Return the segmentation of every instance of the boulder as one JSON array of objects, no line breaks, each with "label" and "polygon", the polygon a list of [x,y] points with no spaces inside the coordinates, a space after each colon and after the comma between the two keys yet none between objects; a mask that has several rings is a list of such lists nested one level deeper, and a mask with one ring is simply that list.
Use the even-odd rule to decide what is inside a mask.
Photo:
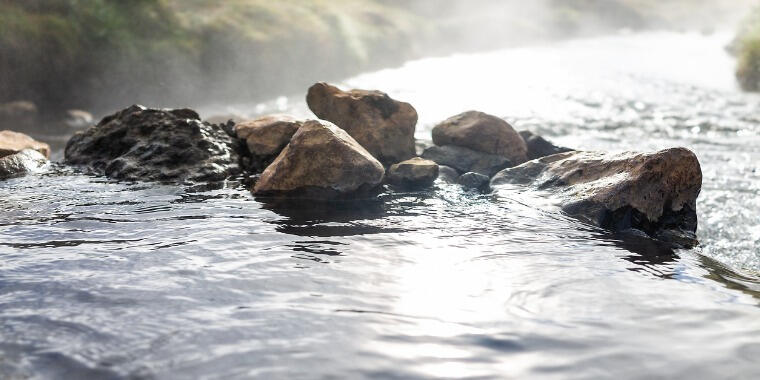
[{"label": "boulder", "polygon": [[238,138],[246,141],[249,152],[256,158],[267,161],[265,167],[276,157],[289,142],[294,133],[299,129],[303,122],[287,115],[269,115],[258,119],[239,123],[235,127],[235,131]]},{"label": "boulder", "polygon": [[432,133],[433,142],[439,146],[453,145],[468,148],[478,152],[502,156],[517,164],[527,161],[527,147],[521,136],[513,129],[511,125],[502,119],[485,113],[474,111],[468,111],[445,120],[434,127]]},{"label": "boulder", "polygon": [[463,174],[457,179],[457,183],[461,185],[466,189],[482,190],[482,191],[488,188],[490,178],[480,173],[469,172],[464,174]]},{"label": "boulder", "polygon": [[314,198],[333,198],[361,194],[376,188],[381,184],[385,173],[383,165],[346,132],[328,121],[311,120],[305,122],[292,137],[289,143],[281,152],[271,165],[266,168],[252,190],[256,195]]},{"label": "boulder", "polygon": [[418,116],[416,110],[409,104],[392,99],[385,93],[378,91],[356,90],[344,91],[326,83],[318,83],[309,88],[306,100],[309,107],[318,118],[330,121],[343,129],[376,158],[386,165],[400,162],[416,156],[414,135]]},{"label": "boulder", "polygon": [[0,157],[2,157],[18,153],[25,149],[30,149],[35,150],[42,154],[44,157],[49,158],[50,154],[50,146],[47,144],[36,140],[25,134],[8,130],[0,131]]},{"label": "boulder", "polygon": [[393,165],[388,169],[387,181],[394,185],[412,188],[421,188],[428,187],[433,184],[439,173],[439,167],[435,162],[421,158],[417,157]]},{"label": "boulder", "polygon": [[467,148],[450,145],[444,146],[434,146],[427,149],[423,152],[422,157],[433,161],[440,165],[448,166],[456,169],[459,173],[476,172],[490,177],[502,170],[513,165],[511,161],[503,156],[496,155],[479,152]]},{"label": "boulder", "polygon": [[46,157],[36,150],[30,149],[25,149],[19,152],[1,157],[0,158],[0,179],[4,179],[21,176],[37,171],[45,166],[48,162]]},{"label": "boulder", "polygon": [[65,149],[65,161],[70,164],[88,166],[96,172],[117,179],[175,182],[194,181],[216,181],[223,180],[240,171],[240,156],[237,141],[231,135],[231,126],[212,125],[201,121],[197,113],[189,109],[150,109],[136,105],[106,117],[96,125],[76,134],[69,140]]},{"label": "boulder", "polygon": [[629,153],[615,154],[591,152],[568,152],[545,157],[499,172],[491,181],[491,187],[495,189],[507,184],[522,184],[550,192],[558,201],[564,212],[592,224],[615,231],[632,229],[642,231],[651,237],[689,247],[696,244],[695,232],[697,227],[696,200],[701,188],[702,176],[699,162],[695,154],[684,148],[674,148],[652,153]]},{"label": "boulder", "polygon": [[560,153],[571,152],[573,149],[557,146],[540,136],[526,130],[518,132],[525,142],[528,150],[527,155],[528,159],[532,160],[551,155]]}]

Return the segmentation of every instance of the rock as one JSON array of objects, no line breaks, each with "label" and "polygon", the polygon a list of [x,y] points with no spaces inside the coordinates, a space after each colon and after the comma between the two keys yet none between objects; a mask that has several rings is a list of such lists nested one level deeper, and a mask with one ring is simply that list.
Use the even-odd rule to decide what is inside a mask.
[{"label": "rock", "polygon": [[65,151],[65,161],[70,164],[90,166],[95,172],[117,179],[176,182],[193,181],[218,181],[240,172],[240,156],[236,141],[224,127],[202,122],[195,111],[188,109],[149,109],[136,105],[106,117],[98,124],[74,135],[68,142]]},{"label": "rock", "polygon": [[561,153],[570,152],[574,150],[572,149],[557,146],[540,136],[526,130],[518,132],[525,142],[528,150],[527,155],[528,159],[532,160],[551,155]]},{"label": "rock", "polygon": [[414,134],[418,116],[416,111],[410,104],[394,100],[384,93],[379,91],[355,90],[343,91],[326,83],[318,83],[309,88],[306,100],[309,107],[318,118],[330,121],[343,129],[376,158],[386,165],[400,162],[415,156],[415,145]]},{"label": "rock", "polygon": [[499,172],[491,181],[491,188],[506,184],[524,184],[553,193],[565,213],[598,226],[615,231],[637,229],[655,238],[688,247],[697,243],[695,233],[697,228],[696,201],[701,189],[702,177],[699,161],[692,152],[684,148],[674,148],[652,153],[633,153],[613,154],[590,152],[573,152],[557,154],[528,162],[522,165]]},{"label": "rock", "polygon": [[486,190],[489,184],[489,177],[479,173],[469,172],[462,175],[457,179],[457,183],[468,189],[482,190]]},{"label": "rock", "polygon": [[439,173],[438,178],[444,182],[449,183],[455,183],[460,176],[459,172],[455,169],[448,166],[443,165],[439,165]]},{"label": "rock", "polygon": [[34,103],[27,101],[14,101],[8,103],[0,104],[0,127],[4,127],[16,129],[27,129],[35,126],[38,116],[38,109]]},{"label": "rock", "polygon": [[255,120],[238,123],[235,127],[235,131],[239,139],[245,140],[249,151],[254,157],[254,161],[259,161],[257,165],[261,171],[276,157],[289,142],[294,133],[299,129],[303,122],[287,115],[270,115]]},{"label": "rock", "polygon": [[0,131],[0,157],[6,156],[20,152],[25,149],[32,149],[37,151],[47,158],[50,156],[50,146],[45,143],[37,141],[25,134],[8,130]]},{"label": "rock", "polygon": [[65,114],[64,123],[68,128],[78,130],[84,129],[89,127],[93,125],[94,120],[92,114],[86,111],[74,109],[70,110],[67,110]]},{"label": "rock", "polygon": [[0,179],[5,179],[25,175],[37,171],[46,165],[48,161],[46,157],[36,150],[30,149],[25,149],[21,151],[10,155],[4,156],[0,158]]},{"label": "rock", "polygon": [[483,153],[466,148],[457,146],[448,145],[430,147],[423,152],[422,157],[433,161],[440,165],[452,167],[461,173],[472,172],[476,172],[490,177],[502,170],[513,165],[511,161],[505,157],[501,156]]},{"label": "rock", "polygon": [[381,163],[377,160],[345,131],[329,122],[318,120],[305,121],[272,164],[267,167],[254,187],[254,193],[258,195],[315,198],[333,198],[350,195],[357,195],[376,188],[381,184],[385,172]]},{"label": "rock", "polygon": [[417,157],[392,165],[388,171],[387,181],[391,184],[404,187],[417,188],[423,188],[428,187],[433,184],[439,173],[439,167],[435,162]]},{"label": "rock", "polygon": [[435,126],[432,132],[433,142],[439,146],[453,145],[468,148],[478,152],[504,156],[514,163],[519,164],[527,161],[527,147],[521,136],[505,121],[497,117],[476,111],[468,111],[450,118]]}]

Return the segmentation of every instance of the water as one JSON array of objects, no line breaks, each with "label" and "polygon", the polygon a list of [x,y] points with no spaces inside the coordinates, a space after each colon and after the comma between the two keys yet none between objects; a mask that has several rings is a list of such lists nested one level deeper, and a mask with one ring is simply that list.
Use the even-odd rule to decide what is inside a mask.
[{"label": "water", "polygon": [[[382,89],[415,105],[420,114],[418,137],[426,140],[434,122],[471,108],[494,113],[565,145],[586,149],[645,150],[681,145],[696,151],[706,178],[698,204],[701,248],[672,252],[657,243],[613,235],[569,219],[544,204],[540,195],[518,189],[482,196],[440,183],[434,191],[384,194],[376,201],[339,203],[327,208],[302,203],[278,204],[257,202],[246,190],[233,186],[214,190],[150,184],[117,183],[54,166],[47,174],[0,182],[0,378],[479,378],[757,378],[760,374],[760,274],[759,121],[755,115],[760,99],[737,92],[732,77],[732,60],[721,51],[727,36],[656,33],[607,37],[480,54],[428,59],[346,80],[346,86]],[[207,110],[258,113],[284,110],[305,116],[307,110],[299,97],[284,97],[263,105]]]}]

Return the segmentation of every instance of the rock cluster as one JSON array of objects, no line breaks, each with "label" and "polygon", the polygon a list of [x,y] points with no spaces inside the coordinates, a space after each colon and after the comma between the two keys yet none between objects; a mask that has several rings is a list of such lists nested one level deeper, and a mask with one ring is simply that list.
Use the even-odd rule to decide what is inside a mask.
[{"label": "rock cluster", "polygon": [[[615,231],[632,230],[685,247],[696,245],[696,200],[701,188],[702,175],[699,162],[692,152],[681,147],[650,153],[616,154],[574,151],[558,146],[528,131],[516,132],[505,120],[473,110],[448,119],[432,128],[433,145],[416,157],[414,136],[417,114],[412,105],[394,100],[383,92],[359,90],[344,91],[325,83],[317,83],[308,90],[308,105],[321,120],[299,120],[287,115],[273,115],[234,124],[216,125],[201,121],[197,113],[188,109],[165,110],[133,106],[116,113],[71,138],[65,149],[66,163],[85,166],[96,172],[117,179],[183,182],[188,181],[219,181],[240,173],[257,176],[252,191],[256,196],[274,198],[287,203],[291,198],[322,199],[349,198],[375,195],[384,184],[407,189],[431,187],[437,179],[479,191],[503,191],[516,185],[542,190],[557,200],[564,212],[594,225]],[[3,130],[0,134],[0,179],[35,171],[45,165],[49,147],[24,135]]]},{"label": "rock cluster", "polygon": [[135,105],[106,117],[98,124],[74,135],[68,142],[65,151],[65,161],[70,164],[87,166],[96,172],[116,179],[176,182],[191,181],[216,181],[223,180],[240,171],[237,143],[224,127],[202,122],[197,113],[189,109],[176,109],[172,110],[150,109]]}]

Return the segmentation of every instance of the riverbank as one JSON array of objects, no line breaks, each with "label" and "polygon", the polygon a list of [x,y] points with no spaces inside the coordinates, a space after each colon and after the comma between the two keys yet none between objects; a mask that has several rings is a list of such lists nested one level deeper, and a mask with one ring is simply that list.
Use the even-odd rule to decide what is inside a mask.
[{"label": "riverbank", "polygon": [[[319,80],[337,80],[363,71],[396,66],[410,59],[456,52],[488,50],[525,42],[603,33],[622,28],[706,28],[704,18],[694,17],[686,20],[676,4],[665,6],[639,0],[593,1],[585,0],[536,2],[528,6],[515,1],[495,3],[481,0],[464,3],[452,0],[435,2],[434,7],[427,1],[361,0],[279,2],[252,0],[220,3],[203,0],[150,0],[135,2],[86,0],[58,2],[54,5],[38,1],[0,3],[0,83],[0,102],[26,99],[38,105],[42,113],[52,113],[71,108],[83,108],[99,114],[133,103],[167,107],[269,99],[274,95],[295,91]],[[731,18],[727,9],[702,5],[691,7],[689,14],[713,15],[709,23],[723,22]],[[691,4],[690,0],[682,0],[678,4]]]}]

